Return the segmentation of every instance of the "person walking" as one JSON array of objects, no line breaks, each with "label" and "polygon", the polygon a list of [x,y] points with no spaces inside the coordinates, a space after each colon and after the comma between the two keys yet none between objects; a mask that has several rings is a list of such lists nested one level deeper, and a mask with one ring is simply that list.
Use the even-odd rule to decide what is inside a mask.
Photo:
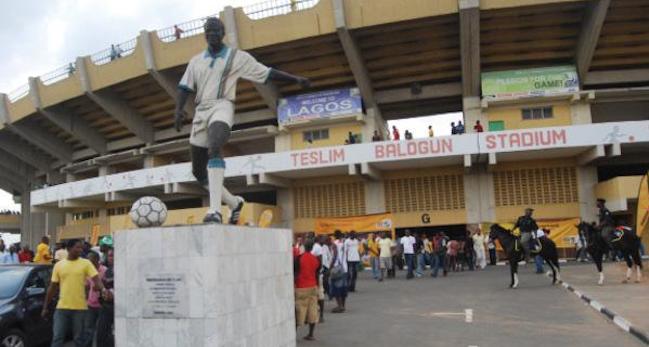
[{"label": "person walking", "polygon": [[397,126],[393,126],[392,129],[392,139],[395,141],[399,141],[400,139],[400,135],[399,130],[395,127]]},{"label": "person walking", "polygon": [[100,291],[103,295],[107,295],[106,291],[95,267],[87,259],[79,258],[83,249],[83,244],[81,240],[76,239],[67,241],[68,258],[56,264],[53,269],[51,281],[46,296],[41,314],[43,318],[49,317],[49,304],[57,293],[59,298],[53,318],[53,334],[51,347],[62,347],[70,327],[72,328],[74,345],[78,347],[84,347],[84,322],[88,307],[86,302],[85,287],[86,279],[90,278],[94,285],[94,290]]},{"label": "person walking", "polygon": [[49,247],[50,240],[48,236],[43,236],[41,240],[36,249],[36,254],[34,258],[34,263],[41,264],[52,264],[52,258]]},{"label": "person walking", "polygon": [[[536,270],[535,272],[538,274],[543,274],[544,272],[544,267],[543,262],[544,262],[543,258],[540,254],[536,254],[534,257],[535,264]],[[537,234],[535,235],[537,240],[541,240],[541,238],[546,236],[544,230],[542,229],[538,229],[535,233]]]},{"label": "person walking", "polygon": [[330,312],[335,313],[343,313],[346,309],[346,300],[348,292],[348,265],[346,257],[346,252],[342,233],[339,229],[334,232],[334,238],[335,238],[333,250],[334,251],[332,263],[330,271],[330,280],[331,296],[336,299],[337,306]]},{"label": "person walking", "polygon": [[391,238],[389,237],[387,233],[384,233],[378,242],[379,251],[380,271],[380,276],[379,281],[384,281],[384,275],[386,270],[388,271],[393,268],[392,257],[392,252],[393,242]]},{"label": "person walking", "polygon": [[426,263],[430,265],[432,270],[432,256],[433,250],[432,243],[428,236],[424,235],[423,241],[424,255],[424,269]]},{"label": "person walking", "polygon": [[17,264],[21,263],[19,261],[16,245],[11,245],[0,257],[0,264]]},{"label": "person walking", "polygon": [[475,269],[475,257],[474,242],[472,236],[468,230],[467,232],[464,244],[465,252],[466,265],[470,271],[474,271]]},{"label": "person walking", "polygon": [[357,271],[360,263],[359,242],[355,231],[352,230],[349,234],[347,238],[344,243],[344,248],[346,252],[346,258],[348,265],[348,277],[349,292],[355,292],[356,290]]},{"label": "person walking", "polygon": [[[86,287],[88,288],[87,301],[88,308],[84,325],[84,347],[92,347],[97,326],[97,322],[101,309],[100,296],[98,292],[94,290],[94,282],[87,278],[86,283]],[[106,267],[100,264],[100,255],[92,250],[88,255],[88,259],[98,272],[99,278],[102,282],[106,271]]]},{"label": "person walking", "polygon": [[407,268],[407,274],[406,278],[411,280],[414,276],[414,247],[416,242],[415,238],[411,235],[410,230],[405,230],[405,236],[401,237],[400,243],[403,248],[403,253],[405,260]]},{"label": "person walking", "polygon": [[295,290],[296,329],[308,323],[309,329],[308,335],[303,338],[306,340],[315,340],[314,335],[315,326],[318,322],[320,317],[318,303],[318,281],[321,264],[317,257],[312,254],[313,246],[313,240],[309,239],[305,244],[305,252],[295,258],[296,275],[295,280]]},{"label": "person walking", "polygon": [[67,258],[67,251],[65,245],[62,243],[56,243],[55,246],[54,258],[53,262],[54,264],[59,261],[61,261]]},{"label": "person walking", "polygon": [[416,237],[415,249],[416,259],[416,266],[415,277],[422,277],[425,265],[424,254],[424,242],[423,240],[424,238],[419,232]]},{"label": "person walking", "polygon": [[475,260],[476,267],[483,270],[486,266],[486,256],[484,247],[486,240],[479,227],[472,236],[473,242],[473,248],[476,257]]},{"label": "person walking", "polygon": [[33,254],[30,250],[28,245],[24,245],[18,254],[20,264],[21,263],[28,263],[32,262],[33,258]]},{"label": "person walking", "polygon": [[173,28],[174,30],[174,35],[176,40],[178,40],[182,38],[182,34],[184,33],[184,30],[183,30],[176,25],[175,24]]},{"label": "person walking", "polygon": [[429,138],[433,138],[434,136],[434,130],[432,126],[433,125],[429,125],[428,130],[428,134]]},{"label": "person walking", "polygon": [[458,269],[457,264],[457,255],[459,247],[459,244],[457,240],[451,239],[448,243],[447,251],[448,267],[449,271],[457,272]]},{"label": "person walking", "polygon": [[379,256],[380,254],[378,241],[379,242],[381,237],[377,237],[374,233],[370,233],[368,238],[367,245],[369,256],[369,260],[371,267],[372,271],[372,275],[375,280],[378,280],[380,277],[380,261]]},{"label": "person walking", "polygon": [[440,267],[443,271],[445,277],[447,272],[445,267],[446,247],[446,241],[443,233],[436,233],[433,237],[432,246],[433,244],[433,255],[431,263],[431,269],[432,267],[431,276],[433,277],[437,277]]},{"label": "person walking", "polygon": [[495,243],[493,240],[489,239],[487,247],[488,247],[489,254],[489,258],[490,260],[489,265],[493,265],[492,266],[497,264],[497,256]]},{"label": "person walking", "polygon": [[104,274],[102,282],[106,290],[106,295],[100,298],[101,308],[97,323],[97,330],[96,337],[97,343],[96,347],[114,347],[114,337],[113,333],[114,329],[114,266],[114,252],[111,247],[106,254],[106,263],[105,261],[106,270]]}]

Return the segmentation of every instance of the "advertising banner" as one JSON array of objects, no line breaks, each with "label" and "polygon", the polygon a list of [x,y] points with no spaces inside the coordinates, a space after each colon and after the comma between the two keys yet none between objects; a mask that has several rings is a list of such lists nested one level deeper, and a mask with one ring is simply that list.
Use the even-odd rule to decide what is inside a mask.
[{"label": "advertising banner", "polygon": [[315,234],[333,234],[335,230],[339,230],[346,232],[353,230],[359,233],[383,231],[390,231],[394,235],[394,225],[391,213],[384,213],[380,214],[376,214],[360,216],[333,218],[319,218],[315,220]]},{"label": "advertising banner", "polygon": [[542,68],[504,71],[486,72],[481,74],[482,94],[484,98],[491,99],[514,99],[527,97],[546,96],[579,91],[579,81],[577,72],[574,66],[558,66]]},{"label": "advertising banner", "polygon": [[643,177],[639,187],[637,207],[636,224],[636,232],[638,236],[641,236],[649,230],[649,172],[643,176]]},{"label": "advertising banner", "polygon": [[362,100],[358,88],[346,88],[342,89],[330,90],[292,96],[280,99],[278,105],[278,123],[281,125],[287,125],[323,119],[330,119],[345,116],[358,115],[362,114]]}]

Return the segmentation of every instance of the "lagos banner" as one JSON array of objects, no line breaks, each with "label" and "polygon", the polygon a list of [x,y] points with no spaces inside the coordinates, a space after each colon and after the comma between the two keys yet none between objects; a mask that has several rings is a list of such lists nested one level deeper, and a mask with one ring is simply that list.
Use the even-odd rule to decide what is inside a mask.
[{"label": "lagos banner", "polygon": [[328,119],[346,116],[357,115],[362,115],[362,100],[358,88],[346,88],[342,89],[330,90],[292,96],[280,99],[278,105],[278,123],[281,125],[288,125],[323,119]]}]

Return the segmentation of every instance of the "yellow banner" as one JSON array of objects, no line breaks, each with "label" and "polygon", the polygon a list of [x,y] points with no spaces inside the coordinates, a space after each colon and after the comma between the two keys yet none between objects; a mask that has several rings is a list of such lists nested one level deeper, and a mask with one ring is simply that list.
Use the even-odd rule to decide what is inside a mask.
[{"label": "yellow banner", "polygon": [[[574,243],[575,237],[579,234],[576,225],[580,223],[580,218],[570,218],[572,219],[550,220],[541,220],[536,222],[540,229],[549,229],[549,238],[553,240],[558,248],[573,248],[575,244]],[[509,229],[513,228],[514,224],[512,223],[498,223],[503,227]],[[482,231],[488,234],[490,225],[485,223],[482,226]]]},{"label": "yellow banner", "polygon": [[381,214],[374,214],[370,215],[349,217],[331,218],[319,218],[315,220],[315,234],[332,234],[336,230],[340,230],[344,232],[348,232],[353,230],[359,233],[382,231],[390,231],[394,234],[394,225],[391,213],[385,213]]},{"label": "yellow banner", "polygon": [[92,226],[91,233],[90,244],[96,246],[98,243],[99,236],[101,227],[99,224],[95,224]]},{"label": "yellow banner", "polygon": [[649,230],[649,173],[647,173],[642,179],[640,184],[638,196],[637,210],[636,217],[637,217],[636,224],[636,232],[638,236],[641,236]]}]

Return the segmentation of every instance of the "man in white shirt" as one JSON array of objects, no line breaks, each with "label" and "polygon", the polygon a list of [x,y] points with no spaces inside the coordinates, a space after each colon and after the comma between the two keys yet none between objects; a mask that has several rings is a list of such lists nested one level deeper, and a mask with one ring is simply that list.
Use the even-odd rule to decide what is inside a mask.
[{"label": "man in white shirt", "polygon": [[210,205],[203,223],[223,223],[220,208],[223,200],[231,209],[230,224],[237,224],[245,201],[240,197],[234,196],[223,187],[225,163],[220,152],[230,136],[230,131],[234,121],[234,104],[237,80],[241,78],[257,83],[265,83],[269,80],[293,82],[300,84],[304,89],[311,84],[308,79],[270,68],[256,61],[249,53],[226,46],[222,41],[225,35],[225,25],[217,17],[208,17],[205,23],[204,28],[208,48],[191,59],[179,84],[175,112],[175,129],[181,131],[185,117],[184,107],[190,93],[195,93],[196,112],[193,118],[190,138],[193,173],[200,184],[209,189]]},{"label": "man in white shirt", "polygon": [[345,240],[344,245],[348,267],[348,272],[349,283],[348,290],[350,292],[355,292],[356,281],[357,277],[357,269],[360,262],[359,243],[360,243],[357,237],[356,232],[352,230],[349,234],[349,237]]},{"label": "man in white shirt", "polygon": [[405,232],[405,236],[401,238],[400,242],[403,247],[403,252],[408,270],[406,279],[412,279],[414,276],[414,246],[417,240],[411,235],[410,230],[406,229]]}]

